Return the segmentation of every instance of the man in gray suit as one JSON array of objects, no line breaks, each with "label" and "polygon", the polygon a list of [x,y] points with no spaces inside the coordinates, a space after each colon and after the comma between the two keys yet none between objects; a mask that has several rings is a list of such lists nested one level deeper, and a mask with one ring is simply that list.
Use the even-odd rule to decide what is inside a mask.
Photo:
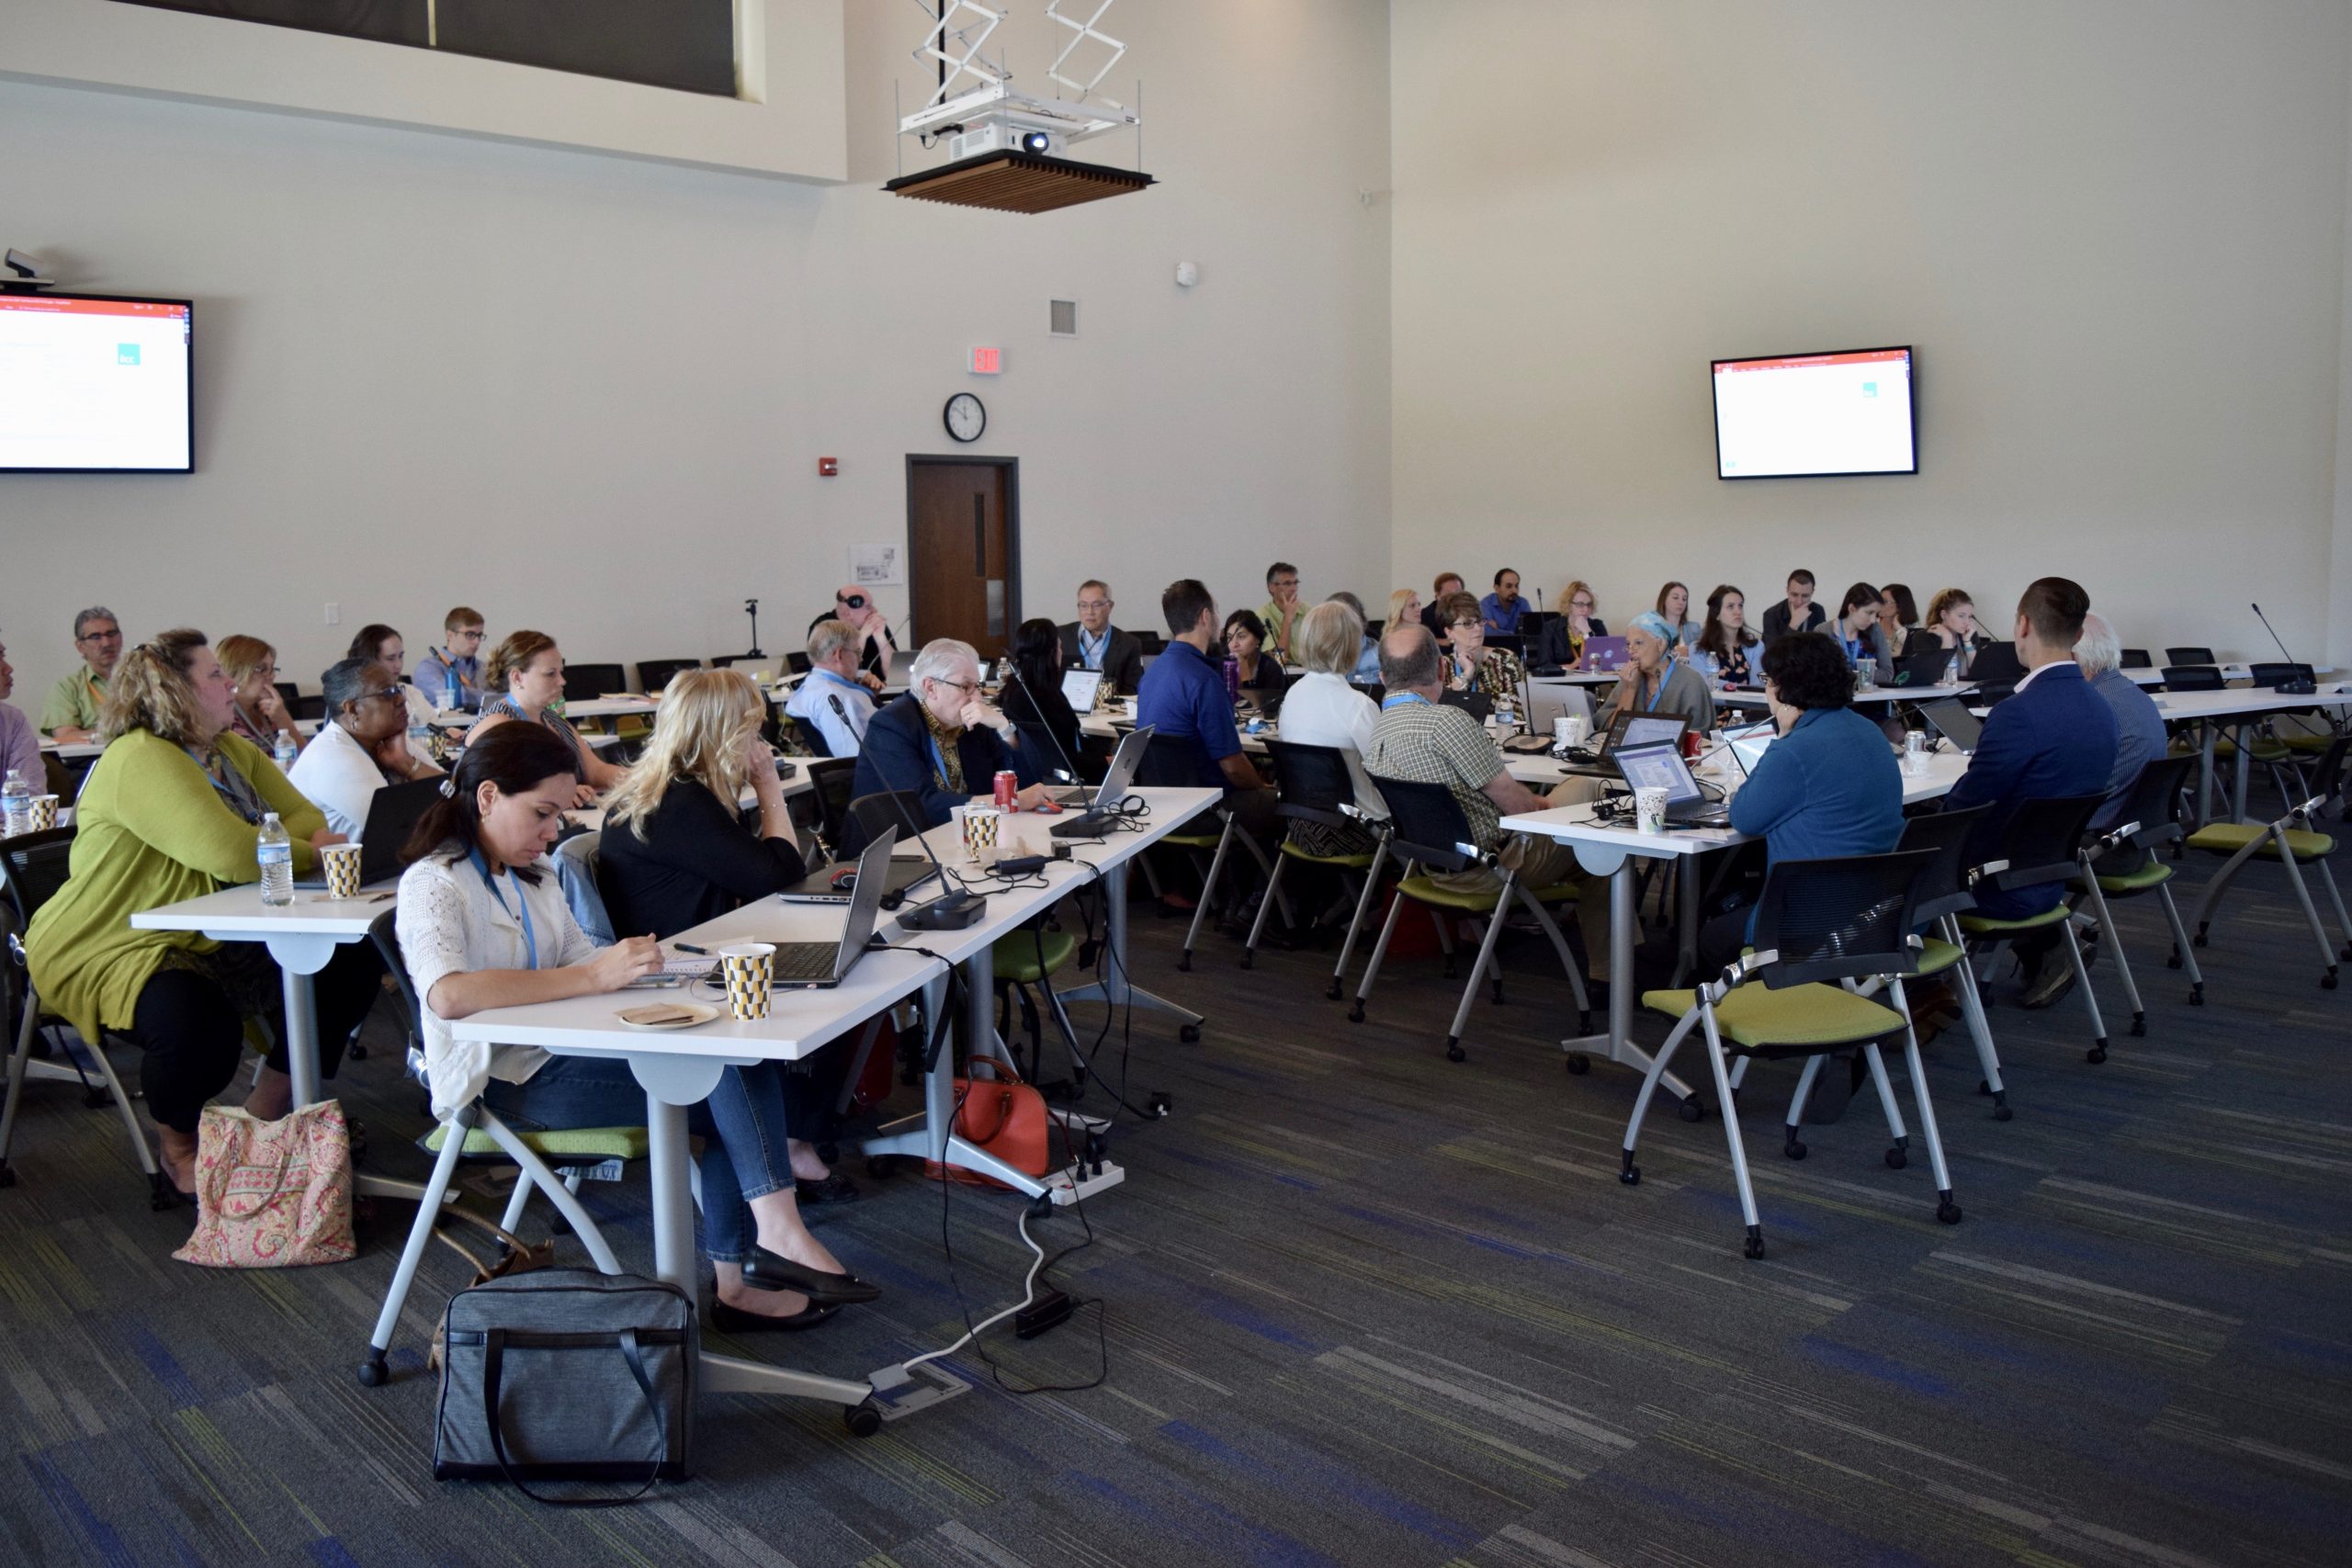
[{"label": "man in gray suit", "polygon": [[1143,649],[1138,637],[1110,624],[1114,604],[1108,585],[1098,580],[1090,580],[1079,587],[1077,604],[1078,620],[1058,627],[1064,668],[1081,668],[1102,671],[1114,692],[1120,694],[1135,694],[1141,680]]}]

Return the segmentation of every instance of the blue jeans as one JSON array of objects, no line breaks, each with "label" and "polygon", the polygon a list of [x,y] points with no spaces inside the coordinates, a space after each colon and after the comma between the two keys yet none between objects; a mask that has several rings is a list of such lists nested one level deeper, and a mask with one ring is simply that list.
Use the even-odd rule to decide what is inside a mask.
[{"label": "blue jeans", "polygon": [[[793,1187],[787,1142],[783,1069],[772,1064],[725,1068],[708,1099],[687,1109],[688,1131],[704,1141],[700,1159],[703,1248],[716,1261],[741,1264],[751,1256],[756,1234],[747,1201]],[[554,1056],[524,1084],[491,1079],[483,1098],[490,1108],[516,1129],[530,1131],[643,1124],[647,1096],[624,1060],[605,1057]]]}]

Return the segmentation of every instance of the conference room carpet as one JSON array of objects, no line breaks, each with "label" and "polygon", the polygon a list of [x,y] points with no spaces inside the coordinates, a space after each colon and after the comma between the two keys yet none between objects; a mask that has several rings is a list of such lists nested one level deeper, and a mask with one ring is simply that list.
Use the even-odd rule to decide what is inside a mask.
[{"label": "conference room carpet", "polygon": [[[11,1563],[598,1563],[1011,1568],[1022,1564],[1473,1564],[1484,1568],[1877,1562],[2198,1565],[2343,1563],[2352,1528],[2352,1084],[2344,1057],[2352,993],[2320,991],[2309,939],[2271,868],[2254,869],[2208,962],[2212,1004],[2190,1010],[2144,901],[2120,913],[2152,1007],[2149,1037],[2128,1038],[2111,960],[2094,972],[2116,1021],[2113,1057],[2090,1066],[2079,1004],[1994,1013],[2018,1115],[1994,1122],[1962,1034],[1932,1046],[1930,1073],[1965,1221],[1939,1225],[1925,1153],[1896,1172],[1868,1096],[1789,1162],[1777,1130],[1793,1066],[1754,1074],[1743,1113],[1771,1253],[1746,1262],[1719,1122],[1652,1118],[1637,1189],[1619,1184],[1616,1149],[1637,1079],[1611,1066],[1571,1078],[1556,1047],[1566,990],[1535,942],[1512,939],[1508,1005],[1477,1005],[1464,1066],[1439,1052],[1455,992],[1428,958],[1396,963],[1360,1027],[1322,997],[1329,951],[1270,952],[1244,973],[1229,939],[1208,940],[1192,974],[1173,970],[1182,927],[1138,912],[1137,977],[1213,1015],[1196,1047],[1142,1013],[1127,1060],[1114,1033],[1100,1063],[1135,1098],[1167,1091],[1174,1115],[1117,1133],[1127,1185],[1037,1228],[1054,1250],[1091,1238],[1055,1276],[1094,1305],[1035,1342],[1000,1334],[945,1363],[971,1392],[859,1441],[830,1408],[721,1397],[705,1401],[695,1478],[631,1508],[565,1512],[428,1473],[435,1389],[420,1352],[459,1269],[437,1246],[403,1323],[391,1385],[368,1391],[352,1374],[411,1211],[387,1203],[350,1266],[284,1272],[204,1272],[167,1259],[187,1223],[149,1212],[111,1120],[52,1087],[31,1091],[0,1217],[0,1562]],[[826,1224],[829,1245],[888,1294],[813,1334],[711,1345],[851,1377],[952,1339],[965,1319],[1014,1298],[1024,1264],[1012,1199],[899,1175]],[[388,1009],[336,1087],[372,1131],[374,1169],[421,1173],[417,1095],[401,1083]],[[642,1172],[588,1190],[625,1261],[650,1268]]]}]

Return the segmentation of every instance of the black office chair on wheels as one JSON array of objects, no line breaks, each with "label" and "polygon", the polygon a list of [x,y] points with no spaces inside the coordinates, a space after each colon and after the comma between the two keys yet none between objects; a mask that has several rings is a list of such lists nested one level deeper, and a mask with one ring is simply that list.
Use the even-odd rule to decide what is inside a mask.
[{"label": "black office chair on wheels", "polygon": [[[1591,1005],[1582,974],[1548,906],[1573,900],[1580,892],[1576,883],[1531,887],[1495,853],[1472,851],[1473,829],[1447,786],[1373,774],[1372,779],[1390,811],[1391,833],[1382,851],[1402,863],[1403,873],[1348,1018],[1360,1023],[1403,907],[1408,900],[1428,908],[1446,957],[1445,976],[1455,975],[1455,941],[1448,919],[1456,915],[1482,915],[1487,919],[1480,949],[1457,1006],[1445,1043],[1447,1059],[1458,1063],[1467,1059],[1460,1042],[1481,979],[1492,971],[1492,1001],[1504,1002],[1502,976],[1494,950],[1513,901],[1528,909],[1552,943],[1570,985],[1579,1016],[1578,1034],[1591,1033]],[[1498,884],[1481,891],[1436,884],[1434,875],[1482,868],[1498,874]],[[1366,874],[1377,882],[1379,862]]]},{"label": "black office chair on wheels", "polygon": [[[1374,871],[1389,831],[1385,823],[1375,829],[1345,814],[1340,807],[1356,804],[1356,790],[1346,752],[1335,748],[1272,740],[1266,743],[1273,766],[1278,795],[1277,816],[1292,827],[1279,846],[1268,897],[1261,902],[1241,957],[1241,967],[1251,968],[1270,908],[1288,865],[1319,866],[1335,872],[1343,886],[1362,883],[1353,902],[1353,913],[1328,994],[1337,1000],[1344,971],[1372,896]],[[1299,840],[1298,829],[1308,825],[1373,841],[1373,848],[1335,853],[1313,852]]]}]

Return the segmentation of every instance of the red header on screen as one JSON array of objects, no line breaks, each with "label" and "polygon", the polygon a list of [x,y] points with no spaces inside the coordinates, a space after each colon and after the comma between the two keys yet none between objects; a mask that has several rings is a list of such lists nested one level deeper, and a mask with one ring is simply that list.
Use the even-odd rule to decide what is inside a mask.
[{"label": "red header on screen", "polygon": [[187,319],[190,308],[183,304],[146,301],[0,296],[0,309],[46,313],[94,314],[112,316]]},{"label": "red header on screen", "polygon": [[1762,370],[1774,370],[1847,364],[1907,361],[1910,356],[1908,350],[1892,349],[1752,360],[1714,362],[1716,374]]}]

